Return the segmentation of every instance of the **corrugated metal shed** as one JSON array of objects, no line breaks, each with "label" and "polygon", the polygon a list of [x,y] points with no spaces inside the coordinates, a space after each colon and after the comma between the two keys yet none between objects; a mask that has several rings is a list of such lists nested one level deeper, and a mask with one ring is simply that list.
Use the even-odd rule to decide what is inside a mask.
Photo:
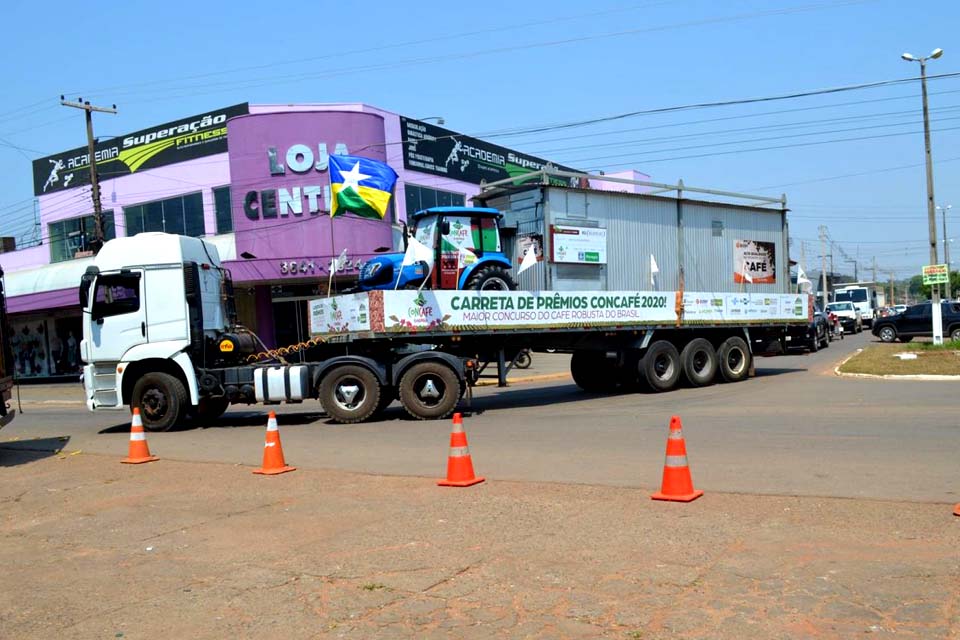
[{"label": "corrugated metal shed", "polygon": [[[517,239],[526,235],[542,236],[545,260],[517,278],[520,288],[566,290],[589,289],[626,290],[672,290],[679,287],[682,266],[687,291],[726,291],[791,292],[788,262],[786,209],[630,193],[555,186],[538,185],[494,192],[474,198],[478,203],[499,208],[505,213],[504,224],[509,254],[517,257]],[[554,225],[607,229],[607,264],[572,264],[553,262],[551,230]],[[775,282],[771,284],[742,284],[735,282],[735,244],[738,240],[768,243],[773,245]],[[655,286],[651,279],[651,255],[659,268]]]}]

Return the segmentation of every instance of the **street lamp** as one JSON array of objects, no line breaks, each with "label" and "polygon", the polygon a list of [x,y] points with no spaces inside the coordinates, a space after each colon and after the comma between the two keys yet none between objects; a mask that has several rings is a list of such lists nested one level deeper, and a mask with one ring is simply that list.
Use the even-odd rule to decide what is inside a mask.
[{"label": "street lamp", "polygon": [[946,299],[952,299],[952,284],[950,280],[950,270],[949,243],[947,232],[947,213],[952,207],[952,205],[946,205],[945,207],[937,206],[936,209],[942,212],[943,229],[944,260],[947,266],[947,273],[948,277],[946,285]]},{"label": "street lamp", "polygon": [[444,118],[439,116],[433,116],[429,117],[418,118],[421,121],[435,120],[438,126],[444,126],[445,122]]},{"label": "street lamp", "polygon": [[[927,190],[928,225],[930,249],[930,264],[937,264],[937,245],[935,213],[935,204],[930,135],[927,88],[926,83],[926,64],[928,60],[941,58],[943,49],[936,48],[927,57],[917,57],[909,53],[905,53],[901,56],[905,61],[919,62],[921,70],[922,106],[923,114]],[[942,344],[942,318],[940,314],[940,303],[939,288],[934,286],[932,291],[933,313],[933,339],[935,344]]]}]

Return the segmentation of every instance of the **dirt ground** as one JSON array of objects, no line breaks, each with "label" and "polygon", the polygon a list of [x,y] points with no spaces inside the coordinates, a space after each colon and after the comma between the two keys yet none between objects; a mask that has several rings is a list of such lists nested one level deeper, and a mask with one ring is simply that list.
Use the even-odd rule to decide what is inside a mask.
[{"label": "dirt ground", "polygon": [[114,458],[83,453],[59,456],[0,448],[0,638],[737,638],[960,638],[960,519],[951,515],[952,505],[737,495],[711,493],[691,504],[652,502],[646,489],[489,481],[468,489],[438,488],[430,478],[400,478],[303,469],[276,477],[254,476],[246,466],[167,461],[127,467]]}]

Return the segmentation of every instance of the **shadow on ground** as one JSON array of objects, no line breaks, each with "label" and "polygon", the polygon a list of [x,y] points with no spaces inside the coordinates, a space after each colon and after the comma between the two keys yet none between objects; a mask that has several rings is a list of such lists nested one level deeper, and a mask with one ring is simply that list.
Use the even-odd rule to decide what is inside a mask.
[{"label": "shadow on ground", "polygon": [[10,467],[28,463],[58,454],[69,442],[69,436],[61,436],[4,442],[0,443],[0,467]]},{"label": "shadow on ground", "polygon": [[[237,412],[229,412],[217,419],[201,421],[194,419],[188,419],[170,431],[189,431],[198,429],[221,428],[234,428],[253,427],[266,428],[268,411],[258,412],[249,411]],[[316,422],[327,416],[323,413],[318,411],[299,413],[281,413],[277,415],[280,425],[301,425]],[[129,423],[123,423],[101,429],[98,433],[102,435],[124,433],[129,433],[130,429]]]}]

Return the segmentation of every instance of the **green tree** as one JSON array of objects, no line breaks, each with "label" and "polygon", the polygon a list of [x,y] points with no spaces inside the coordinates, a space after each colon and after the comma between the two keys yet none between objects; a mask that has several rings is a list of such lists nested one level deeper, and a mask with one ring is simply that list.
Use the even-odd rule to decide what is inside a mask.
[{"label": "green tree", "polygon": [[[918,275],[910,278],[909,292],[922,300],[926,300],[931,298],[931,286],[922,284],[922,276]],[[951,288],[955,298],[960,294],[960,272],[952,271],[950,274]],[[944,295],[944,288],[941,286],[941,295]]]}]

